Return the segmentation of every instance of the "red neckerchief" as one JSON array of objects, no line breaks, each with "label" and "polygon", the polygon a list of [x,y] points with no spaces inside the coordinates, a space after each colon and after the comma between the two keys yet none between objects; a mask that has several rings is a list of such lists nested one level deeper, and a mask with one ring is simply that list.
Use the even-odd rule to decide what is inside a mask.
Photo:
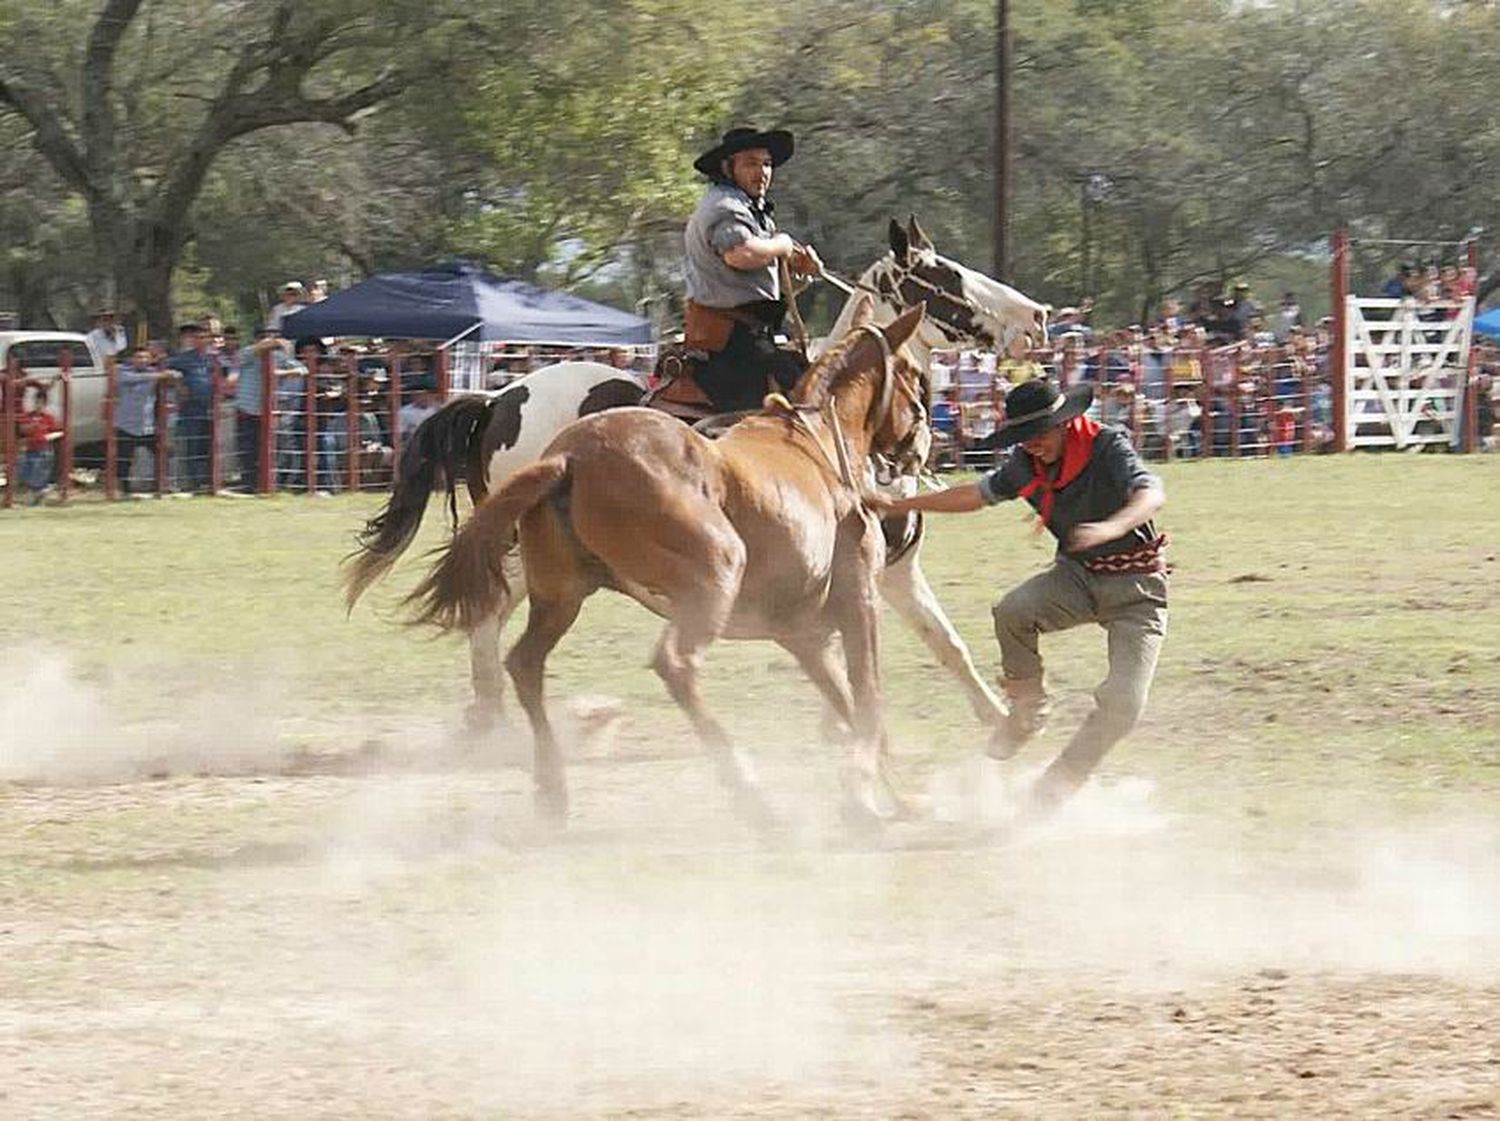
[{"label": "red neckerchief", "polygon": [[1027,499],[1040,492],[1038,531],[1047,526],[1052,510],[1055,492],[1069,485],[1082,471],[1090,459],[1095,438],[1100,431],[1100,425],[1084,416],[1077,416],[1066,422],[1064,444],[1060,469],[1055,480],[1048,477],[1048,466],[1032,455],[1033,478],[1019,492],[1019,497]]}]

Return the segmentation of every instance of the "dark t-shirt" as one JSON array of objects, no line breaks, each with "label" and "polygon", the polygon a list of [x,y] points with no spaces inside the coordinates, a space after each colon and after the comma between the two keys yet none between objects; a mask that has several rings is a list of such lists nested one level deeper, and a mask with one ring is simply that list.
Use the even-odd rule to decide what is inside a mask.
[{"label": "dark t-shirt", "polygon": [[[1123,431],[1105,427],[1096,435],[1089,462],[1072,482],[1055,492],[1048,528],[1059,541],[1059,554],[1072,528],[1084,522],[1097,522],[1111,517],[1124,506],[1134,491],[1150,486],[1160,486],[1159,478],[1146,468]],[[980,478],[979,485],[986,502],[993,504],[1015,498],[1035,475],[1031,457],[1018,446],[1012,450],[997,468]],[[1148,522],[1123,536],[1091,549],[1070,555],[1081,560],[1127,551],[1153,542],[1158,535],[1153,523]],[[1040,490],[1026,499],[1039,512],[1042,494]]]}]

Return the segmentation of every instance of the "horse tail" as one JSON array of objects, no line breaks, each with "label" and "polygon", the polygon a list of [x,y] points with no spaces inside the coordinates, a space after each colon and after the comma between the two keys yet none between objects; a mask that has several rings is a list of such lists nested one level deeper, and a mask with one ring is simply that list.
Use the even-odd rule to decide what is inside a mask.
[{"label": "horse tail", "polygon": [[389,571],[417,534],[430,498],[441,477],[446,493],[452,524],[457,525],[455,482],[461,476],[474,482],[476,470],[482,487],[483,464],[478,461],[477,449],[490,414],[491,400],[467,394],[451,400],[417,427],[402,449],[398,475],[386,505],[368,521],[359,534],[355,551],[346,558],[345,591],[346,608],[351,611],[362,594]]},{"label": "horse tail", "polygon": [[404,600],[414,611],[409,621],[415,625],[430,624],[445,630],[471,631],[498,610],[510,593],[503,562],[514,541],[518,521],[567,478],[570,464],[565,454],[541,459],[516,473],[496,491],[483,500],[463,526],[456,531],[423,581]]}]

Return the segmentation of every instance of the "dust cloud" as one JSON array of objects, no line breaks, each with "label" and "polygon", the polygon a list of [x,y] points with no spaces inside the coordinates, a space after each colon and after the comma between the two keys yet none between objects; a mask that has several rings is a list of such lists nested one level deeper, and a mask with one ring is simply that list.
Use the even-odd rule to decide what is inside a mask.
[{"label": "dust cloud", "polygon": [[[1139,779],[1092,781],[1053,821],[1012,837],[994,859],[1006,874],[1021,873],[1017,906],[1034,936],[1004,940],[1014,958],[1034,966],[1095,969],[1151,986],[1170,985],[1203,976],[1275,969],[1347,973],[1419,973],[1484,980],[1500,977],[1500,827],[1484,820],[1391,823],[1364,819],[1338,822],[1313,834],[1249,837],[1207,819],[1172,818],[1157,806],[1152,783]],[[1001,765],[980,761],[938,771],[931,782],[933,813],[950,821],[1006,822],[1038,771],[1007,772]]]},{"label": "dust cloud", "polygon": [[[912,1004],[930,996],[982,1005],[1046,990],[1175,990],[1271,970],[1308,975],[1423,974],[1489,985],[1500,973],[1500,828],[1485,822],[1351,822],[1302,836],[1165,813],[1148,781],[1093,782],[1047,826],[976,843],[974,825],[1005,825],[1034,771],[976,762],[938,768],[928,784],[929,819],[873,839],[850,838],[836,826],[837,759],[817,748],[761,752],[766,788],[798,825],[769,847],[733,822],[707,760],[656,741],[649,759],[612,746],[619,721],[607,721],[606,748],[570,768],[576,815],[563,833],[534,822],[526,773],[517,767],[397,769],[277,779],[277,796],[300,808],[298,844],[269,867],[226,861],[216,874],[213,905],[188,915],[131,918],[150,938],[163,989],[180,973],[213,979],[212,1022],[178,998],[161,997],[188,1034],[239,1024],[284,1041],[289,1061],[304,1051],[329,1056],[330,1079],[366,1064],[416,1113],[468,1108],[569,1116],[591,1111],[730,1098],[811,1103],[919,1084],[929,1076]],[[49,784],[124,782],[157,772],[278,772],[291,753],[273,692],[203,686],[182,698],[172,723],[122,722],[108,700],[147,681],[88,682],[57,654],[32,652],[0,672],[0,780],[26,784],[0,797],[47,799]],[[151,1005],[154,981],[97,1016]],[[219,852],[223,837],[172,838]],[[156,786],[141,783],[137,803],[149,810]],[[191,778],[172,797],[191,797]]]},{"label": "dust cloud", "polygon": [[[0,663],[0,781],[87,784],[129,781],[168,774],[210,771],[220,774],[249,773],[281,766],[288,756],[273,716],[277,700],[265,682],[215,681],[180,669],[147,667],[116,674],[117,679],[108,683],[86,677],[69,656],[43,647],[22,648],[10,652]],[[137,696],[151,712],[171,711],[170,718],[131,719],[118,711],[117,696]]]}]

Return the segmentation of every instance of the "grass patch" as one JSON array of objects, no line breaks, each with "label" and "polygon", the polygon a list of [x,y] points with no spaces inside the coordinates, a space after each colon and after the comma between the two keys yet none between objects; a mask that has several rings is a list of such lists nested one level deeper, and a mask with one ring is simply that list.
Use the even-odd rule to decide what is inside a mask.
[{"label": "grass patch", "polygon": [[[1384,801],[1395,812],[1492,798],[1500,787],[1500,613],[1492,607],[1500,584],[1499,461],[1489,457],[1363,455],[1350,457],[1168,465],[1164,470],[1174,569],[1170,630],[1146,723],[1107,760],[1110,770],[1150,775],[1180,810],[1315,820],[1353,802]],[[269,686],[282,715],[313,720],[403,714],[451,717],[468,696],[466,648],[394,625],[398,596],[416,580],[422,552],[440,543],[446,530],[437,504],[406,564],[347,619],[338,589],[338,563],[378,496],[144,502],[11,511],[0,517],[0,543],[7,579],[0,593],[0,636],[11,650],[61,649],[126,713],[156,716],[203,680]],[[1003,591],[1048,562],[1052,545],[1031,535],[1019,505],[964,517],[934,518],[923,560],[939,595],[988,672],[996,665],[988,607]],[[640,739],[682,744],[686,726],[645,666],[659,623],[619,596],[597,595],[551,662],[554,693],[596,692],[624,697]],[[706,684],[711,703],[747,741],[772,750],[813,742],[817,700],[788,658],[766,643],[723,643],[710,653]],[[917,769],[973,751],[980,733],[959,693],[900,624],[888,616],[884,662],[891,719],[905,764]],[[1101,634],[1088,628],[1043,640],[1050,673],[1063,698],[1053,748],[1084,713],[1105,661]]]}]

